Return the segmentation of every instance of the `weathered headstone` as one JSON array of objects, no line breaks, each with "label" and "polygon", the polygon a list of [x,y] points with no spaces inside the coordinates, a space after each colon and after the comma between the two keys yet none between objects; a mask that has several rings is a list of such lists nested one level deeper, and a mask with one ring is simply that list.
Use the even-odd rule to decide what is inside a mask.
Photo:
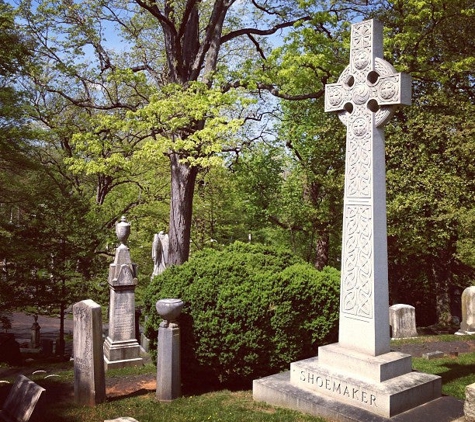
[{"label": "weathered headstone", "polygon": [[392,305],[389,309],[389,315],[390,323],[392,334],[392,338],[400,339],[405,338],[417,337],[416,321],[415,316],[415,309],[413,306],[405,304],[398,304]]},{"label": "weathered headstone", "polygon": [[161,299],[156,304],[157,311],[163,319],[159,327],[158,334],[157,367],[157,379],[156,396],[157,400],[164,402],[169,402],[181,396],[181,377],[180,354],[180,330],[176,320],[180,314],[184,303],[179,299]]},{"label": "weathered headstone", "polygon": [[44,356],[51,356],[53,353],[53,340],[45,338],[44,338],[40,340],[40,345],[41,351]]},{"label": "weathered headstone", "polygon": [[[374,19],[352,25],[350,63],[341,75],[337,83],[326,86],[325,111],[338,112],[340,119],[347,127],[340,300],[339,342],[318,348],[318,357],[292,363],[290,371],[290,386],[286,386],[286,391],[280,390],[282,375],[254,381],[254,399],[307,411],[316,415],[338,418],[343,408],[350,407],[356,416],[356,409],[388,418],[441,396],[441,377],[413,372],[410,355],[390,351],[388,282],[385,180],[385,154],[383,126],[393,114],[396,106],[411,103],[410,77],[396,72],[394,68],[382,58],[382,25]],[[303,402],[308,402],[308,409],[303,406]]]},{"label": "weathered headstone", "polygon": [[74,388],[75,400],[77,404],[82,405],[93,406],[102,402],[106,399],[105,384],[104,362],[102,348],[102,315],[100,305],[91,300],[84,300],[73,305],[73,345],[74,367]]},{"label": "weathered headstone", "polygon": [[109,318],[109,328],[108,335],[104,343],[104,357],[106,370],[110,368],[118,368],[128,366],[142,365],[143,360],[140,356],[140,346],[137,341],[135,330],[135,289],[137,282],[137,267],[131,260],[129,248],[126,245],[128,237],[130,233],[130,225],[123,216],[120,223],[116,225],[116,234],[121,244],[116,251],[114,263],[110,265],[109,278],[110,295]]},{"label": "weathered headstone", "polygon": [[465,422],[475,422],[475,383],[467,386],[466,385],[465,391],[464,412],[465,418]]},{"label": "weathered headstone", "polygon": [[23,375],[19,375],[16,379],[4,403],[3,408],[0,412],[0,421],[11,422],[28,422],[30,419],[41,396],[45,389],[41,387]]},{"label": "weathered headstone", "polygon": [[4,362],[8,363],[12,365],[20,365],[22,361],[20,346],[18,342],[15,339],[14,333],[0,333],[0,362]]},{"label": "weathered headstone", "polygon": [[154,264],[152,278],[162,273],[167,268],[168,264],[169,239],[168,234],[164,234],[162,230],[160,233],[154,235],[152,247],[152,257]]},{"label": "weathered headstone", "polygon": [[470,286],[463,291],[461,299],[462,303],[462,321],[460,325],[460,329],[454,334],[461,335],[466,335],[475,334],[475,286]]}]

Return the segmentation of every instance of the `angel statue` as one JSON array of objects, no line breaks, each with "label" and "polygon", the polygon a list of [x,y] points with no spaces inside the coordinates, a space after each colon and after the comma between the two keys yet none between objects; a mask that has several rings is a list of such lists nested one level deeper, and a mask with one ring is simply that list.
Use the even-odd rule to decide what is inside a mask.
[{"label": "angel statue", "polygon": [[160,274],[167,268],[168,264],[168,259],[169,239],[168,234],[164,234],[162,230],[160,233],[154,235],[152,247],[152,258],[154,263],[154,267],[152,275],[152,278]]}]

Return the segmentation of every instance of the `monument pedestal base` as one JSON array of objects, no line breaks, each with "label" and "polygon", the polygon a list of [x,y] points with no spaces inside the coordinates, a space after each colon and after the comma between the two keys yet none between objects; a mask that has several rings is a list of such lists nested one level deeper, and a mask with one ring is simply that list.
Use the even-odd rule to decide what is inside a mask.
[{"label": "monument pedestal base", "polygon": [[[290,367],[289,379],[286,384],[278,383],[284,390],[292,389],[292,399],[298,404],[303,397],[307,402],[312,415],[329,416],[324,413],[315,413],[313,409],[320,409],[320,401],[334,403],[338,406],[348,406],[361,409],[374,415],[390,418],[441,397],[441,380],[439,376],[412,371],[411,356],[397,352],[390,352],[375,357],[348,350],[336,343],[319,348],[319,356],[292,363]],[[276,391],[269,376],[270,381],[255,380],[253,392],[255,399],[278,405],[295,408],[275,401],[274,396],[283,396],[288,397],[286,393]],[[363,418],[365,421],[374,419]],[[349,419],[356,421],[361,419]]]},{"label": "monument pedestal base", "polygon": [[103,345],[105,370],[133,366],[143,365],[143,360],[140,356],[140,346],[136,340],[114,341],[107,337]]},{"label": "monument pedestal base", "polygon": [[265,402],[271,405],[282,407],[340,422],[415,422],[426,421],[451,422],[464,416],[463,401],[447,396],[437,398],[427,403],[390,418],[375,414],[367,410],[350,405],[324,395],[317,394],[311,391],[297,387],[290,382],[290,371],[255,380],[253,384],[253,400]]}]

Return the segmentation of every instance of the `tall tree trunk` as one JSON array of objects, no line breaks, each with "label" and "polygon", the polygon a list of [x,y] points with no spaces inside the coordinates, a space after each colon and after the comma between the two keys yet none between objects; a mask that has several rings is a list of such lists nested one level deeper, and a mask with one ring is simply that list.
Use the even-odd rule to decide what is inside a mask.
[{"label": "tall tree trunk", "polygon": [[179,265],[187,261],[189,254],[192,215],[193,199],[196,177],[198,172],[198,168],[180,162],[180,156],[175,153],[170,153],[171,175],[171,197],[170,216],[169,239],[169,252],[168,259],[169,265]]},{"label": "tall tree trunk", "polygon": [[436,306],[437,318],[437,323],[442,326],[446,326],[449,325],[452,319],[450,301],[450,289],[451,281],[447,251],[443,251],[436,260],[437,262],[432,261],[432,274],[435,285]]},{"label": "tall tree trunk", "polygon": [[316,249],[315,268],[320,271],[328,264],[329,254],[329,234],[326,232],[322,232],[319,236],[316,242]]},{"label": "tall tree trunk", "polygon": [[64,328],[65,310],[65,302],[62,300],[60,304],[60,325],[59,336],[57,340],[55,352],[55,354],[60,356],[64,356],[65,352],[65,332]]}]

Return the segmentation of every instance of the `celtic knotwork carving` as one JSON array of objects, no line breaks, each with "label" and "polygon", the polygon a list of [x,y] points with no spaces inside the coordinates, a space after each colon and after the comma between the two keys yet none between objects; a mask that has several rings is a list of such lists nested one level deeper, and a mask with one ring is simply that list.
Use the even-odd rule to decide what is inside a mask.
[{"label": "celtic knotwork carving", "polygon": [[373,271],[372,270],[372,223],[371,208],[368,206],[357,206],[353,205],[346,208],[345,233],[344,255],[345,257],[342,270],[343,274],[342,283],[342,312],[352,315],[365,318],[372,318],[373,314],[372,295],[373,295],[372,284]]},{"label": "celtic knotwork carving", "polygon": [[383,82],[382,83],[380,87],[380,96],[383,100],[387,100],[388,101],[395,97],[398,91],[398,86],[393,82],[395,81],[387,80]]},{"label": "celtic knotwork carving", "polygon": [[371,198],[371,163],[371,139],[368,132],[367,136],[357,138],[357,137],[352,138],[349,142],[347,153],[347,162],[348,170],[346,179],[346,194],[348,197],[367,198]]},{"label": "celtic knotwork carving", "polygon": [[369,65],[371,61],[369,55],[364,51],[360,51],[357,55],[356,53],[353,61],[355,68],[359,70],[363,70]]},{"label": "celtic knotwork carving", "polygon": [[382,77],[392,75],[396,73],[396,71],[394,67],[388,62],[381,58],[377,57],[375,59],[374,68],[375,66],[375,71]]},{"label": "celtic knotwork carving", "polygon": [[366,21],[359,24],[355,24],[352,29],[353,29],[352,36],[351,49],[357,50],[362,49],[366,49],[371,46],[372,36],[372,27],[370,22]]},{"label": "celtic knotwork carving", "polygon": [[359,117],[355,119],[354,119],[351,125],[351,127],[352,131],[355,136],[360,137],[364,135],[368,130],[368,124],[367,120],[363,117]]},{"label": "celtic knotwork carving", "polygon": [[[375,87],[375,95],[383,100],[382,93],[382,87],[385,86],[388,81],[383,78],[396,74],[395,73],[396,71],[392,65],[386,61],[382,59],[377,57],[375,60],[375,70],[380,76],[380,85]],[[378,127],[382,126],[387,123],[394,114],[396,110],[396,106],[392,105],[383,105],[375,114],[375,126]],[[400,93],[398,87],[393,93],[393,98]],[[386,94],[384,95],[388,95],[390,91],[390,88],[386,86],[385,90]]]},{"label": "celtic knotwork carving", "polygon": [[364,84],[358,84],[353,91],[352,99],[354,103],[358,105],[365,104],[366,102],[369,98],[371,93],[369,88],[368,85]]},{"label": "celtic knotwork carving", "polygon": [[343,100],[343,96],[342,89],[337,87],[333,87],[330,91],[329,89],[328,97],[328,100],[331,105],[331,106],[335,107],[341,104]]},{"label": "celtic knotwork carving", "polygon": [[[384,132],[377,128],[384,125],[393,114],[397,105],[410,104],[410,78],[403,74],[397,73],[389,63],[383,60],[382,26],[379,22],[372,20],[352,25],[350,63],[341,74],[337,83],[326,85],[325,111],[337,112],[340,119],[347,127],[345,173],[341,278],[340,327],[339,341],[345,347],[352,347],[374,356],[389,351],[389,339],[386,344],[388,318],[386,236],[384,142]],[[342,97],[337,99],[334,90],[337,86]],[[364,337],[360,345],[359,334],[360,330]]]}]

